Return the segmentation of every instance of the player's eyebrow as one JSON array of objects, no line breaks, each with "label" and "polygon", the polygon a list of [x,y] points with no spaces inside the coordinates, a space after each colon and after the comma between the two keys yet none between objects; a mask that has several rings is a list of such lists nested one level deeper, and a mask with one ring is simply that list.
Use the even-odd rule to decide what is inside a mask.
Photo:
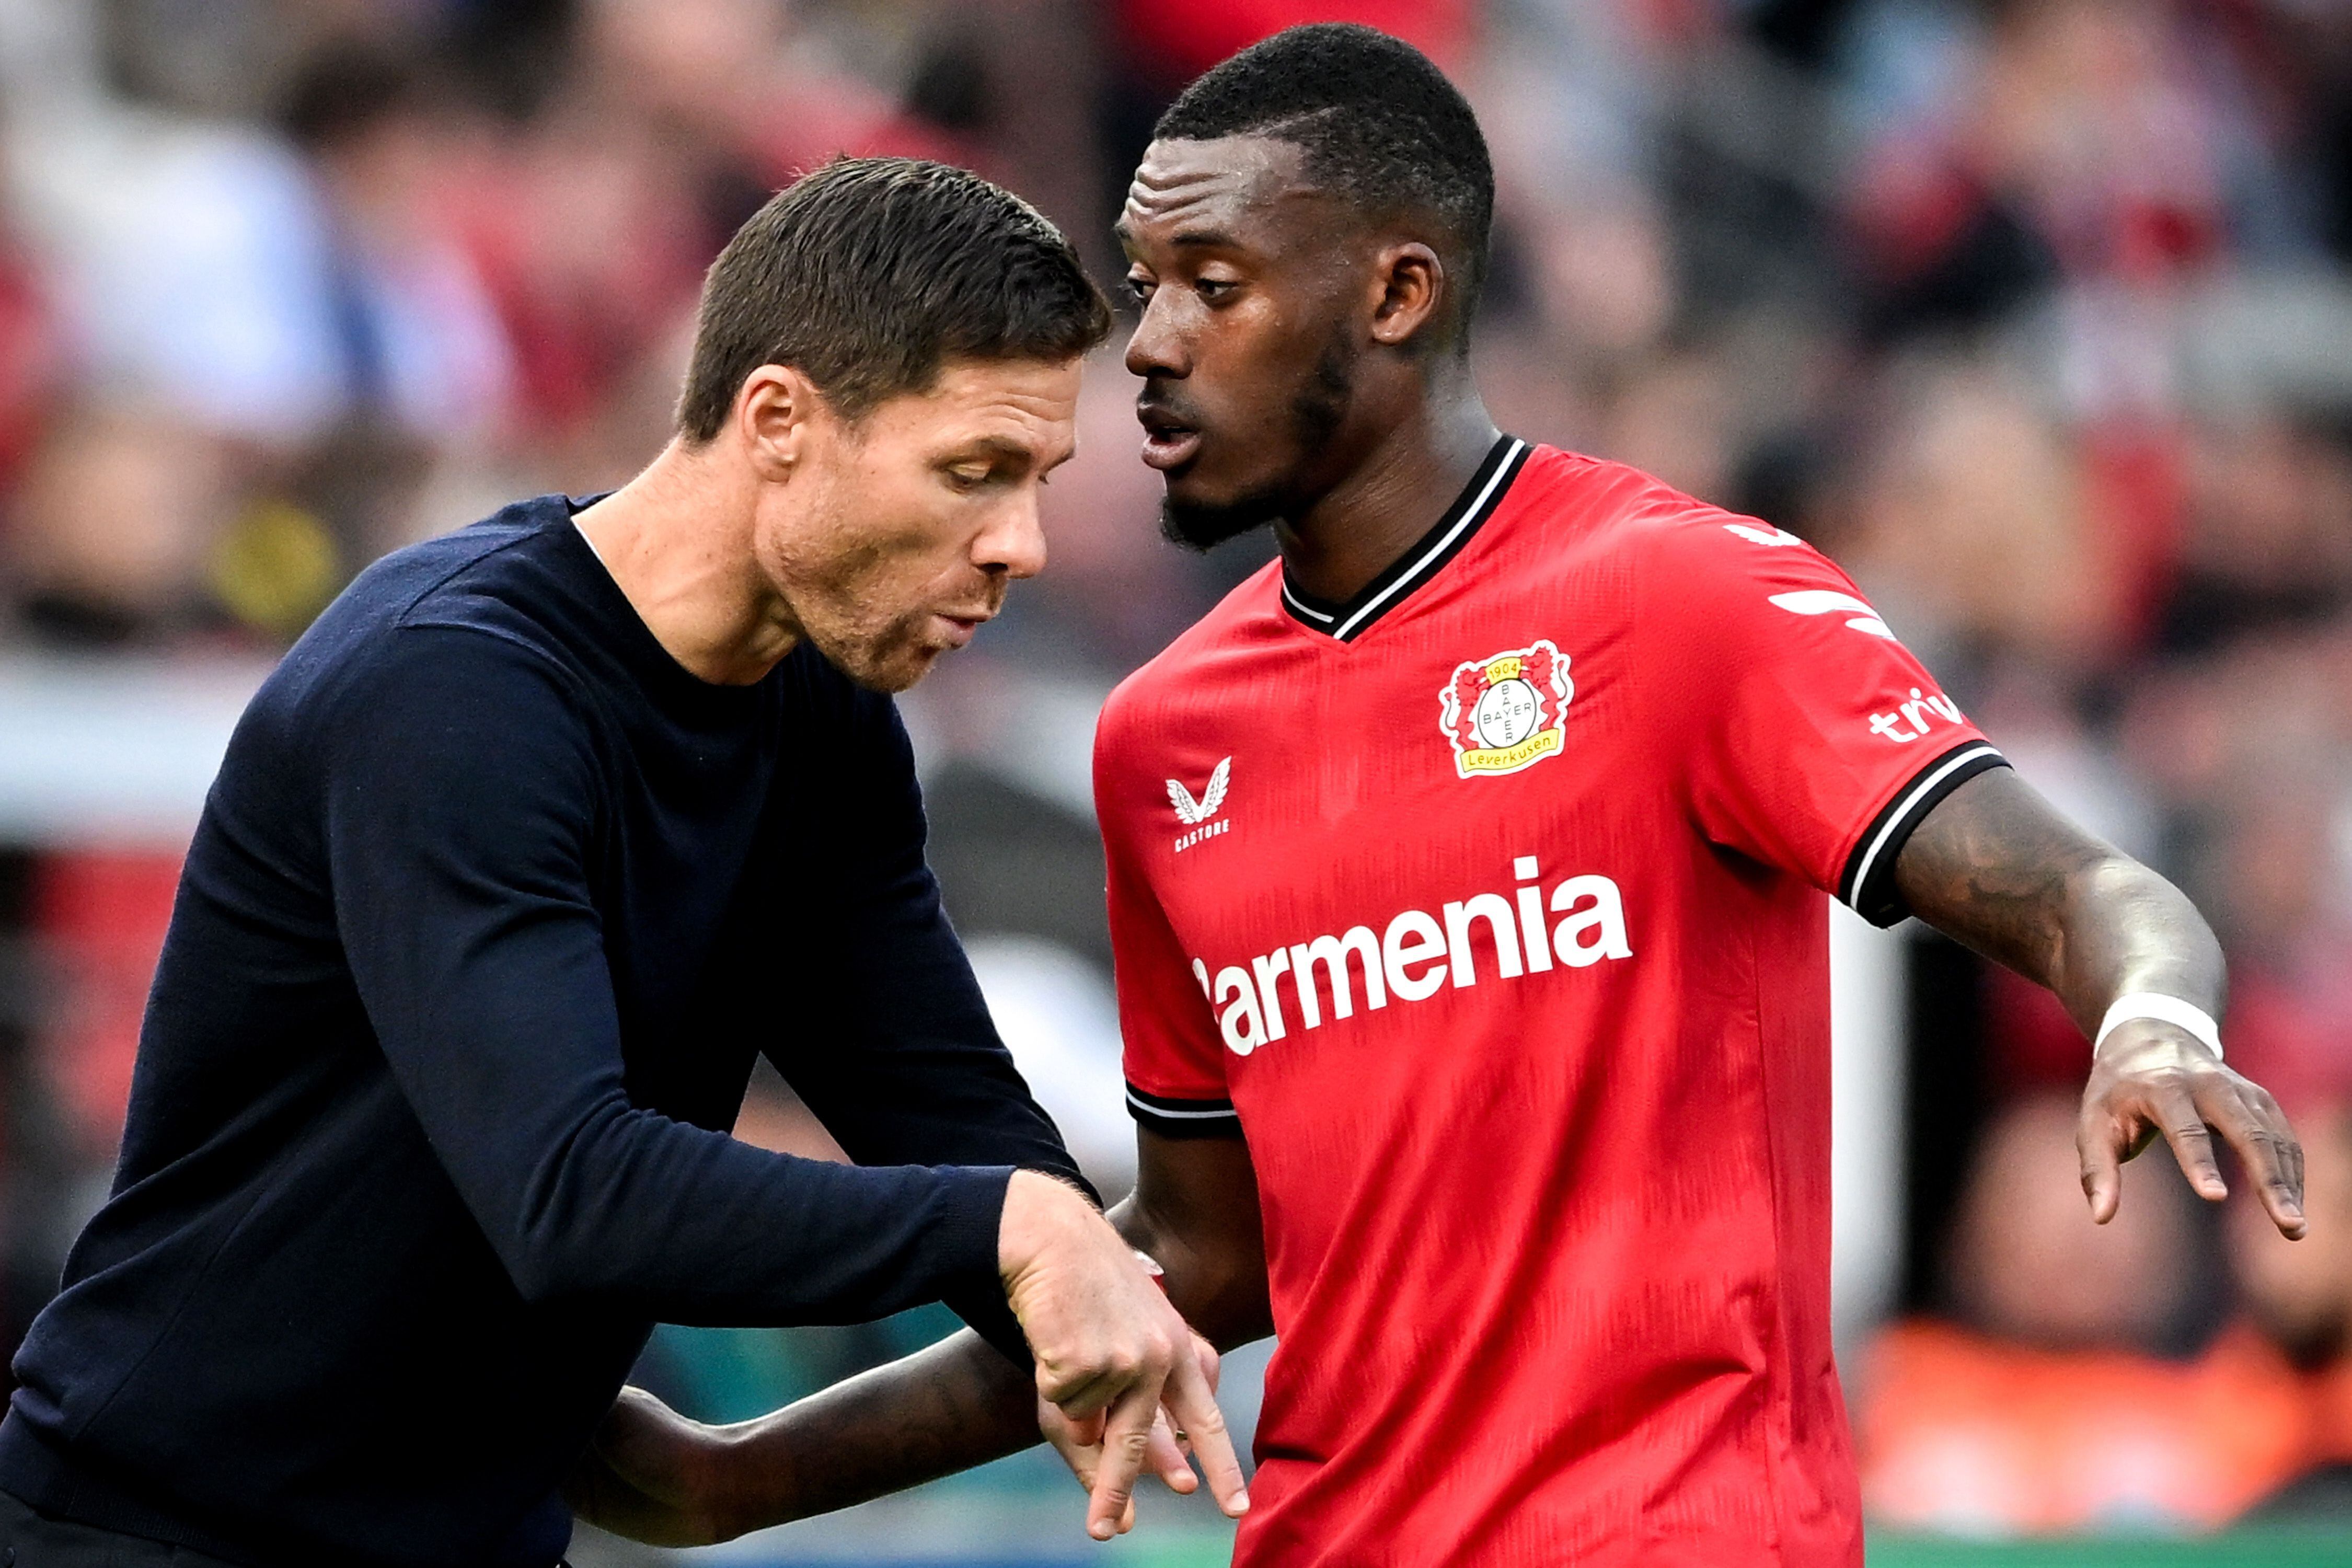
[{"label": "player's eyebrow", "polygon": [[[1181,248],[1238,248],[1237,242],[1229,232],[1217,228],[1184,228],[1170,237],[1167,244]],[[1124,217],[1113,225],[1114,236],[1123,247],[1131,251],[1140,244],[1137,231]]]}]

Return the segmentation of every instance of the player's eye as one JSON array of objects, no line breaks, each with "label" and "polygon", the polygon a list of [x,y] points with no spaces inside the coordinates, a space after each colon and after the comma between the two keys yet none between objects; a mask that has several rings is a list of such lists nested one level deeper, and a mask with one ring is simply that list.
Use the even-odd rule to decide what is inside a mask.
[{"label": "player's eye", "polygon": [[1156,286],[1150,279],[1131,274],[1125,280],[1125,286],[1135,301],[1139,304],[1149,303]]},{"label": "player's eye", "polygon": [[1195,293],[1207,303],[1214,304],[1225,300],[1239,288],[1237,280],[1202,277],[1195,279],[1193,286]]}]

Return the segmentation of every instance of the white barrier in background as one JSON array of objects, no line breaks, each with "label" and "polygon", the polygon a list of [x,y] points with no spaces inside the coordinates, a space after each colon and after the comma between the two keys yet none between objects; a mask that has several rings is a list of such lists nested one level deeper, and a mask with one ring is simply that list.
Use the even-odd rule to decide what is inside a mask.
[{"label": "white barrier in background", "polygon": [[16,655],[0,658],[0,842],[22,845],[177,848],[186,845],[238,715],[271,666],[259,660],[168,660],[122,656],[73,657]]},{"label": "white barrier in background", "polygon": [[[0,844],[178,848],[191,832],[237,716],[269,667],[264,662],[16,655],[0,658]],[[1902,1222],[1904,935],[1877,931],[1835,904],[1831,918],[1833,1114],[1833,1300],[1841,1343],[1884,1311],[1897,1280]],[[974,758],[1065,810],[1083,811],[1093,723],[1103,692],[1062,681],[1008,681],[1002,721],[982,727],[990,742]],[[940,761],[918,697],[908,713],[924,763]]]},{"label": "white barrier in background", "polygon": [[1832,1295],[1834,1329],[1841,1351],[1853,1347],[1893,1304],[1902,1258],[1905,1194],[1906,1089],[1904,1037],[1906,999],[1905,959],[1908,937],[1900,930],[1877,930],[1841,903],[1830,903],[1832,1111]]}]

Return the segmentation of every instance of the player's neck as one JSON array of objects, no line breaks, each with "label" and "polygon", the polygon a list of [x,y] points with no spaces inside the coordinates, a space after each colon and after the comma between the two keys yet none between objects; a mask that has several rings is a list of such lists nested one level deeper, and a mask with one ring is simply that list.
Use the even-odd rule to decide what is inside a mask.
[{"label": "player's neck", "polygon": [[691,674],[717,685],[749,685],[761,679],[798,644],[800,630],[757,566],[751,544],[757,500],[742,477],[682,442],[675,441],[628,485],[577,515],[580,529],[647,628],[668,653]]},{"label": "player's neck", "polygon": [[1286,574],[1301,590],[1328,603],[1345,605],[1416,543],[1456,500],[1491,449],[1499,434],[1465,371],[1460,386],[1421,401],[1411,417],[1390,429],[1370,445],[1362,462],[1297,520],[1277,523],[1276,531]]}]

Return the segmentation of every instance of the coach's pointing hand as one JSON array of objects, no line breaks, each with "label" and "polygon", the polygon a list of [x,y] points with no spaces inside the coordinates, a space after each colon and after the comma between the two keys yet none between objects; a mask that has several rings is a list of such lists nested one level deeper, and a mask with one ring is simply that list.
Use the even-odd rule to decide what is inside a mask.
[{"label": "coach's pointing hand", "polygon": [[1046,1175],[1016,1171],[1008,1187],[1000,1230],[1000,1266],[1010,1302],[1034,1354],[1039,1394],[1085,1431],[1101,1422],[1102,1459],[1092,1490],[1087,1528],[1098,1540],[1117,1533],[1139,1476],[1149,1461],[1154,1420],[1161,1405],[1192,1445],[1213,1495],[1227,1514],[1237,1517],[1248,1508],[1243,1477],[1222,1415],[1185,1323],[1108,1221],[1076,1190]]}]

